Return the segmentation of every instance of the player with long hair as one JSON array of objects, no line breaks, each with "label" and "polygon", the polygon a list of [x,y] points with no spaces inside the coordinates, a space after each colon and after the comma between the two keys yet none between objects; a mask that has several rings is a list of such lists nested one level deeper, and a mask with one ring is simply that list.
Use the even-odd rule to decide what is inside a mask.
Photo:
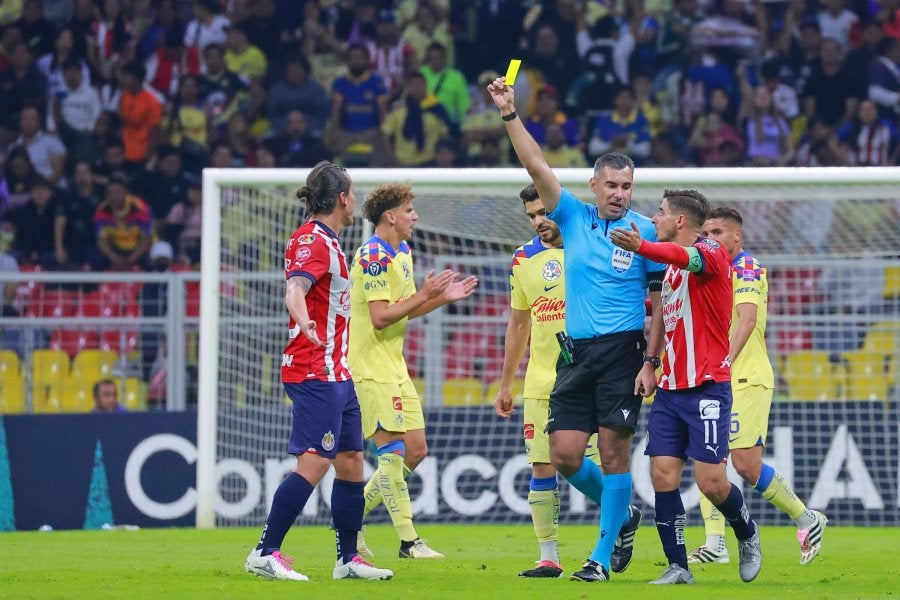
[{"label": "player with long hair", "polygon": [[293,407],[288,453],[297,456],[296,466],[277,488],[259,542],[246,559],[245,571],[270,579],[306,581],[308,577],[292,569],[293,559],[281,552],[282,541],[325,473],[333,466],[335,470],[331,499],[333,526],[336,535],[337,561],[333,571],[333,579],[391,579],[392,570],[375,568],[357,554],[357,536],[362,526],[363,499],[363,439],[359,404],[347,362],[348,324],[350,313],[350,282],[348,266],[338,237],[343,228],[352,224],[356,197],[351,177],[343,167],[323,160],[310,171],[305,185],[298,190],[297,196],[306,206],[309,217],[288,240],[284,260],[287,287],[285,302],[289,315],[289,340],[282,356],[282,382]]}]

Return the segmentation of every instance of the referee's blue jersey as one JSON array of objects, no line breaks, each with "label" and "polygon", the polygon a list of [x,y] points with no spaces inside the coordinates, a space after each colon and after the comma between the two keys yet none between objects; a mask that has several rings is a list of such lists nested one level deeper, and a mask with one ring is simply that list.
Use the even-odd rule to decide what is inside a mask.
[{"label": "referee's blue jersey", "polygon": [[620,332],[644,329],[645,305],[649,273],[663,271],[667,267],[615,246],[610,240],[609,233],[617,227],[631,229],[631,220],[636,223],[643,238],[650,241],[657,241],[655,228],[650,219],[629,209],[620,220],[612,221],[599,218],[596,205],[582,202],[566,189],[562,188],[559,205],[547,216],[558,224],[565,246],[566,322],[567,333],[576,340]]}]

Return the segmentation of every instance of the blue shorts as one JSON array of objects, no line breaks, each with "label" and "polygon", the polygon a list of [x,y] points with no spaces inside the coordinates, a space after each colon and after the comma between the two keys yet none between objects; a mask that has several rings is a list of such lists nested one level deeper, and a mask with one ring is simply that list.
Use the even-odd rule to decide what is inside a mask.
[{"label": "blue shorts", "polygon": [[710,381],[698,387],[682,390],[657,389],[648,420],[648,444],[644,454],[651,456],[671,456],[685,460],[688,456],[696,461],[713,464],[719,463],[727,459],[732,399],[731,382],[718,383]]},{"label": "blue shorts", "polygon": [[330,382],[312,379],[299,383],[284,383],[284,388],[293,405],[292,414],[292,424],[288,450],[288,454],[299,455],[308,452],[314,453],[332,460],[338,452],[353,451],[363,451],[363,442],[360,407],[352,380],[341,382]]}]

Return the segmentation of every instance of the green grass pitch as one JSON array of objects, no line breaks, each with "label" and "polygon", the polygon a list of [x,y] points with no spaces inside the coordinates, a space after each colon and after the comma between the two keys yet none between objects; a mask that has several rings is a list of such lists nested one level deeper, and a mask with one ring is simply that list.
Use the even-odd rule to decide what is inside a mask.
[{"label": "green grass pitch", "polygon": [[[533,564],[538,552],[530,526],[419,525],[419,532],[436,549],[448,555],[443,561],[415,561],[397,559],[398,541],[389,525],[368,528],[367,541],[376,555],[375,564],[395,570],[393,581],[332,581],[333,533],[324,526],[294,527],[285,541],[284,552],[296,557],[295,567],[310,577],[311,582],[269,582],[243,572],[244,558],[258,536],[258,529],[101,531],[18,532],[0,534],[0,599],[193,599],[262,598],[267,600],[306,598],[340,599],[527,598],[636,598],[702,598],[706,599],[781,598],[801,599],[900,598],[900,528],[828,527],[821,555],[810,565],[801,567],[794,529],[783,527],[762,528],[763,570],[756,581],[746,585],[738,579],[736,544],[730,539],[731,564],[694,568],[695,586],[648,587],[647,582],[662,572],[663,553],[654,527],[645,523],[637,534],[634,559],[628,570],[604,584],[587,584],[566,579],[524,580],[515,574]],[[560,548],[566,573],[578,568],[594,544],[595,526],[562,526]],[[702,528],[692,527],[686,532],[689,550],[703,541]]]}]

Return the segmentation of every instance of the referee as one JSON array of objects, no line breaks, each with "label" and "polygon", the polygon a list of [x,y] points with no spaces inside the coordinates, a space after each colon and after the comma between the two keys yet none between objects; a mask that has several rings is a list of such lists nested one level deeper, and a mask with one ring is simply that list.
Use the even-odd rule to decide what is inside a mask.
[{"label": "referee", "polygon": [[[645,239],[656,240],[655,228],[649,219],[629,210],[633,186],[634,163],[629,157],[612,152],[597,159],[589,186],[595,197],[595,204],[582,203],[569,191],[561,187],[538,146],[526,130],[514,107],[514,92],[501,76],[488,86],[521,164],[527,169],[551,218],[559,225],[566,248],[565,276],[567,305],[566,332],[560,337],[565,348],[557,365],[557,380],[550,398],[549,430],[552,465],[576,488],[600,505],[600,533],[595,547],[582,569],[569,578],[587,582],[608,581],[610,569],[618,573],[628,566],[631,556],[634,531],[640,523],[640,511],[629,511],[632,486],[630,467],[631,443],[642,402],[655,389],[663,327],[652,327],[649,345],[643,336],[646,292],[649,286],[654,322],[661,320],[660,291],[664,266],[613,245],[608,235],[617,227],[629,227],[634,220]],[[585,445],[592,432],[598,432],[602,470],[584,456]],[[623,536],[616,540],[616,535],[625,524]]]}]

